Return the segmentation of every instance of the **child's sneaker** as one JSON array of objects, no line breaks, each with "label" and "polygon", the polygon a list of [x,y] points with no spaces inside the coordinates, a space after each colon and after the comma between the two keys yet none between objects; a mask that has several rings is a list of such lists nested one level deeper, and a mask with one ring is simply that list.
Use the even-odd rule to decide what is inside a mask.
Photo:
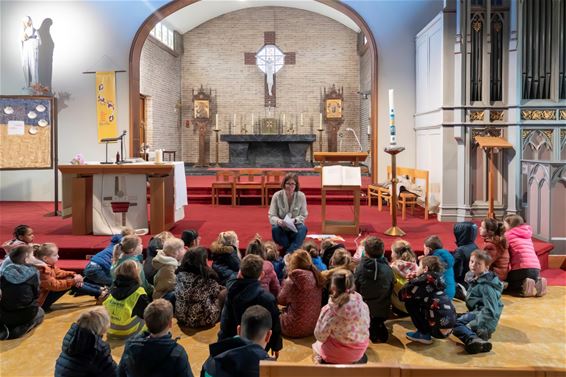
[{"label": "child's sneaker", "polygon": [[408,332],[406,333],[406,337],[410,340],[424,344],[430,344],[434,343],[430,335],[423,334],[418,331],[414,331],[416,332]]},{"label": "child's sneaker", "polygon": [[472,337],[465,345],[465,350],[470,354],[475,354],[480,353],[487,352],[491,351],[492,347],[491,343],[483,340],[478,337]]},{"label": "child's sneaker", "polygon": [[547,292],[547,282],[546,278],[542,277],[540,278],[539,278],[535,284],[536,291],[536,295],[537,297],[541,297],[545,295]]},{"label": "child's sneaker", "polygon": [[532,297],[536,296],[537,290],[535,285],[536,285],[535,281],[533,279],[527,278],[523,280],[522,287],[522,291],[521,293],[523,297]]},{"label": "child's sneaker", "polygon": [[7,326],[3,324],[0,324],[0,340],[4,340],[8,339],[10,334]]}]

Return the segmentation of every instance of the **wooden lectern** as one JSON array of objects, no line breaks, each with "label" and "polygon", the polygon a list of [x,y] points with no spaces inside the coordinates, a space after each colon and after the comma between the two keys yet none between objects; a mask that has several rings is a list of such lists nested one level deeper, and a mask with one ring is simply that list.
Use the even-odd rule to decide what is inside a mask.
[{"label": "wooden lectern", "polygon": [[59,169],[63,176],[63,196],[62,205],[63,209],[62,218],[72,216],[72,234],[77,235],[91,234],[93,227],[93,174],[140,174],[145,175],[149,178],[150,190],[150,234],[156,234],[171,228],[175,224],[174,181],[174,164],[159,165],[155,164],[128,164],[126,165],[60,165]]},{"label": "wooden lectern", "polygon": [[[355,235],[359,234],[359,212],[360,202],[361,180],[359,185],[327,185],[323,184],[324,179],[323,174],[324,168],[327,162],[332,163],[343,162],[347,162],[356,167],[367,158],[368,154],[363,152],[315,152],[314,157],[315,161],[319,161],[322,165],[321,172],[321,197],[322,227],[322,233],[329,233],[348,234]],[[331,220],[327,219],[326,210],[326,197],[328,191],[352,192],[354,201],[354,213],[353,220]]]},{"label": "wooden lectern", "polygon": [[495,168],[494,159],[494,150],[499,149],[504,149],[513,148],[513,145],[506,140],[501,137],[485,136],[476,136],[475,139],[479,146],[485,150],[489,161],[488,186],[488,200],[489,204],[487,217],[491,218],[495,218],[494,209],[494,172]]}]

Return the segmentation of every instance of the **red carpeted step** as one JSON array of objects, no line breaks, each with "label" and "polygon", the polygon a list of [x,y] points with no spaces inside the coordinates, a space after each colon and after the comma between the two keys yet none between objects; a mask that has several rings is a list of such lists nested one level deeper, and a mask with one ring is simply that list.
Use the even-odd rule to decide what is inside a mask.
[{"label": "red carpeted step", "polygon": [[541,272],[541,275],[547,279],[547,284],[550,286],[566,286],[566,271],[561,269],[546,269]]},{"label": "red carpeted step", "polygon": [[57,262],[56,266],[60,268],[60,269],[73,271],[77,273],[81,273],[81,275],[85,267],[88,262],[88,260],[84,259],[61,259]]}]

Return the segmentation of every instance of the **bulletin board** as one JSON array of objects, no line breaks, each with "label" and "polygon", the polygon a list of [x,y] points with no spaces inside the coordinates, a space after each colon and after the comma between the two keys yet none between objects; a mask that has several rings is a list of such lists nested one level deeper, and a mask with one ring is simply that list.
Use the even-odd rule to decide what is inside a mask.
[{"label": "bulletin board", "polygon": [[49,96],[0,96],[0,170],[47,169],[52,169],[54,162],[54,150],[55,144],[54,139],[56,123],[54,98]]}]

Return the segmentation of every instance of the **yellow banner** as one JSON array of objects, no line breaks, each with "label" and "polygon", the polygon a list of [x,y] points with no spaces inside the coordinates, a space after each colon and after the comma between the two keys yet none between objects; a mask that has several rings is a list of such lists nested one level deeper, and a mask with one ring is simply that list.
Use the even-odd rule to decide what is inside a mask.
[{"label": "yellow banner", "polygon": [[116,119],[117,110],[116,109],[115,72],[96,72],[97,117],[98,123],[98,141],[104,138],[113,138],[118,136],[118,131]]}]

